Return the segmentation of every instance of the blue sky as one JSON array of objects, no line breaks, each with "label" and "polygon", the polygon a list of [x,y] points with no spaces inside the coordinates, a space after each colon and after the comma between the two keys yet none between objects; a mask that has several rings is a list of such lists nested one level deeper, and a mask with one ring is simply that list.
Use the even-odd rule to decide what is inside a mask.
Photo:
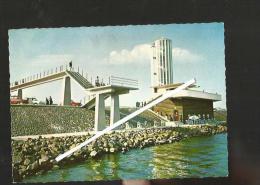
[{"label": "blue sky", "polygon": [[[141,101],[146,99],[151,95],[150,80],[150,57],[151,51],[150,44],[155,40],[161,37],[166,37],[172,40],[173,54],[173,82],[184,82],[194,77],[196,77],[200,89],[210,92],[217,92],[222,95],[222,101],[214,104],[215,107],[226,108],[225,68],[224,43],[224,23],[206,23],[204,24],[183,24],[120,26],[92,27],[64,28],[34,29],[23,29],[9,30],[10,74],[10,82],[59,66],[67,64],[71,59],[76,69],[78,65],[85,73],[88,73],[88,79],[92,76],[93,80],[98,75],[106,82],[109,75],[112,75],[136,79],[140,82],[139,90],[120,97],[120,104],[123,106],[134,106],[136,101]],[[60,103],[61,99],[60,95],[62,91],[62,82],[58,81],[52,83],[30,88],[24,90],[24,97],[36,97],[41,100],[45,100],[45,97],[52,96],[55,103]],[[72,83],[72,100],[78,101],[84,98],[85,92],[76,83]],[[109,100],[105,103],[109,104]]]}]

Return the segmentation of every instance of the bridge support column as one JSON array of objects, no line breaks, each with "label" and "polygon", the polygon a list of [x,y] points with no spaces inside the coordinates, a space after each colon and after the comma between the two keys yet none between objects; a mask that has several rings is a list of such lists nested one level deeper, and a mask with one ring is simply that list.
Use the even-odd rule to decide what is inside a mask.
[{"label": "bridge support column", "polygon": [[22,89],[18,89],[18,98],[21,99],[22,99]]},{"label": "bridge support column", "polygon": [[119,120],[120,120],[120,116],[119,103],[119,95],[117,94],[112,94],[111,97],[111,102],[110,117],[110,126],[112,125]]},{"label": "bridge support column", "polygon": [[104,96],[106,95],[102,94],[96,94],[95,111],[95,131],[100,131],[106,128],[105,111],[105,100]]},{"label": "bridge support column", "polygon": [[70,77],[66,76],[64,79],[63,86],[63,100],[62,105],[70,105],[71,101],[71,88]]}]

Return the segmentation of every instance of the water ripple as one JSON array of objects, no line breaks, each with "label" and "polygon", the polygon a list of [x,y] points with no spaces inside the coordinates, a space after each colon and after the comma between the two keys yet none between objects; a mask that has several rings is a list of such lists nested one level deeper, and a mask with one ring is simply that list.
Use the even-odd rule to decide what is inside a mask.
[{"label": "water ripple", "polygon": [[125,179],[150,179],[159,178],[192,177],[215,177],[226,176],[228,175],[227,144],[227,134],[220,134],[215,136],[203,137],[198,137],[187,139],[177,143],[161,145],[156,146],[143,149],[137,149],[131,150],[125,154],[109,154],[105,155],[99,159],[88,159],[85,163],[76,165],[68,166],[62,169],[55,170],[38,176],[35,176],[24,179],[24,182],[43,182],[66,181],[85,181]]}]

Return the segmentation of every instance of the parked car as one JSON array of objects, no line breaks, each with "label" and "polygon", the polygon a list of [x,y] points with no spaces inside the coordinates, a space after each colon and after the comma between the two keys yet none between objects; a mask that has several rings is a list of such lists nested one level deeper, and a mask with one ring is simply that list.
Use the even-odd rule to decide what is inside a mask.
[{"label": "parked car", "polygon": [[17,96],[11,96],[10,99],[10,104],[21,104],[22,103],[22,99],[21,99]]},{"label": "parked car", "polygon": [[27,98],[29,104],[38,105],[39,103],[39,102],[36,98],[32,97],[33,98]]},{"label": "parked car", "polygon": [[71,101],[71,104],[69,105],[74,106],[81,106],[81,104],[82,103],[78,102]]},{"label": "parked car", "polygon": [[20,97],[16,96],[11,96],[10,99],[10,104],[28,104],[28,100],[22,99]]},{"label": "parked car", "polygon": [[36,98],[33,98],[32,103],[32,104],[36,105],[37,104],[38,106],[39,102]]}]

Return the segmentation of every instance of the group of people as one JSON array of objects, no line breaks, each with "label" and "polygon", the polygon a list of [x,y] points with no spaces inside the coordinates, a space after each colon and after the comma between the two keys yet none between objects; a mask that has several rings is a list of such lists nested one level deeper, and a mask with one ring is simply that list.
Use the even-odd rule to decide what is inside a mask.
[{"label": "group of people", "polygon": [[49,100],[46,96],[46,105],[52,105],[53,103],[52,97],[50,95]]},{"label": "group of people", "polygon": [[146,101],[142,102],[136,102],[136,107],[142,107],[146,106],[147,102],[146,104]]}]

